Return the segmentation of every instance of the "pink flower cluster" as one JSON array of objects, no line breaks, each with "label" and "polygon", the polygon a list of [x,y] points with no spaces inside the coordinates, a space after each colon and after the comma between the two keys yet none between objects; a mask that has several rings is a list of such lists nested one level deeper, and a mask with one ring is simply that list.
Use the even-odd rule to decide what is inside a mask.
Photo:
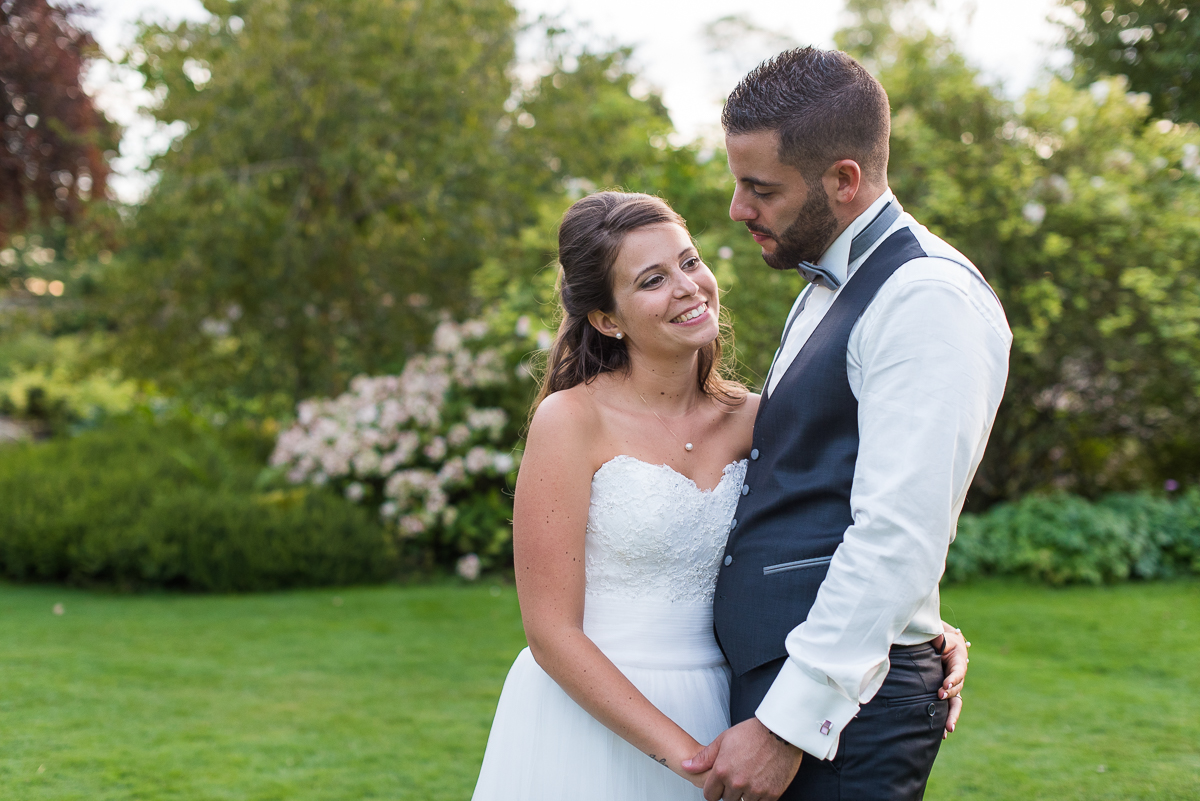
[{"label": "pink flower cluster", "polygon": [[446,320],[435,330],[432,353],[411,358],[399,376],[355,377],[346,393],[332,399],[307,399],[298,405],[297,421],[280,435],[270,461],[273,466],[286,468],[289,482],[320,485],[333,481],[345,486],[345,495],[355,503],[368,498],[367,485],[382,486],[381,516],[395,522],[402,536],[416,536],[435,524],[451,525],[458,514],[449,501],[455,490],[468,487],[476,475],[506,475],[517,465],[513,450],[500,441],[509,420],[506,412],[498,408],[477,408],[460,400],[467,390],[498,385],[508,379],[502,356],[493,349],[469,346],[489,333],[487,323],[475,321],[459,324]]}]

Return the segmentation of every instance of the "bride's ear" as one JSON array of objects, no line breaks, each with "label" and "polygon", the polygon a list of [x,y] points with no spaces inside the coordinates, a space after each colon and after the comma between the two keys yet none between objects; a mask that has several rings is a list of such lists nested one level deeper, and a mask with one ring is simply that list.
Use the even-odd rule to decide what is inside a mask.
[{"label": "bride's ear", "polygon": [[609,314],[601,311],[594,311],[588,314],[588,322],[602,335],[617,338],[623,338],[620,326],[616,320]]}]

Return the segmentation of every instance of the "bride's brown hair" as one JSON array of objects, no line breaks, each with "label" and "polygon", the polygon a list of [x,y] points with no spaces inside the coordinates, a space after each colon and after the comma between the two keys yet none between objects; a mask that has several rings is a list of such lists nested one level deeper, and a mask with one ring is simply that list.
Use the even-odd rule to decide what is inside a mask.
[{"label": "bride's brown hair", "polygon": [[[593,327],[587,316],[593,311],[612,312],[615,305],[613,290],[613,267],[625,238],[630,232],[654,225],[675,224],[687,230],[686,221],[662,199],[645,194],[604,191],[584,197],[569,208],[561,221],[558,236],[558,289],[562,318],[548,356],[544,379],[533,409],[549,394],[593,381],[601,373],[628,370],[629,356],[624,341],[603,335]],[[698,386],[702,392],[729,405],[737,405],[744,401],[746,390],[741,384],[726,375],[728,368],[722,357],[722,340],[728,337],[728,324],[721,322],[722,335],[699,350]]]}]

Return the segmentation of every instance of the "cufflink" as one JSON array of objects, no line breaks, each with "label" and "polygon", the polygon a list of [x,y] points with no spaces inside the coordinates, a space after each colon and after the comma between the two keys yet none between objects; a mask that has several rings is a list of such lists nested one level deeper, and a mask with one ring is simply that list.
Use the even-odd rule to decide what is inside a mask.
[{"label": "cufflink", "polygon": [[823,735],[829,735],[831,730],[832,724],[831,720],[825,720],[820,729],[820,733]]}]

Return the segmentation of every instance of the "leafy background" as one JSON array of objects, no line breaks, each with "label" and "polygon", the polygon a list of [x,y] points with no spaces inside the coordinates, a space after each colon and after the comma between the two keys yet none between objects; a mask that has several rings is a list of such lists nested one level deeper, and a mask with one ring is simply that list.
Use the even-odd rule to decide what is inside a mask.
[{"label": "leafy background", "polygon": [[[485,405],[506,410],[501,448],[519,459],[522,427],[544,340],[554,328],[554,226],[571,201],[594,188],[618,187],[666,196],[685,217],[724,290],[741,375],[751,387],[760,382],[801,279],[762,268],[752,243],[727,216],[729,180],[720,148],[701,141],[681,145],[660,96],[646,91],[628,47],[590,43],[545,19],[526,29],[507,0],[346,0],[208,0],[209,21],[141,25],[122,62],[140,74],[153,101],[146,111],[181,135],[150,164],[154,188],[139,205],[119,204],[103,188],[118,132],[78,86],[82,66],[104,57],[77,24],[79,9],[38,0],[8,0],[0,6],[0,46],[4,47],[4,187],[0,212],[0,437],[31,442],[5,451],[6,462],[33,465],[46,447],[87,449],[71,438],[120,426],[130,414],[168,442],[178,419],[222,449],[227,428],[259,438],[256,450],[230,452],[246,469],[231,486],[255,503],[275,492],[322,493],[378,511],[384,499],[352,476],[293,485],[265,463],[274,441],[294,424],[298,403],[343,396],[355,375],[395,376],[434,347],[433,332],[448,320],[477,320],[510,377],[489,389]],[[978,263],[1005,305],[1015,336],[1008,389],[966,509],[978,515],[1031,495],[1103,500],[1113,492],[1172,498],[1200,481],[1200,137],[1191,82],[1197,15],[1176,0],[1064,3],[1063,35],[1075,61],[1014,102],[985,80],[948,39],[923,28],[918,0],[850,0],[837,43],[860,59],[889,89],[893,110],[891,183],[907,210]],[[419,504],[380,519],[402,563],[423,570],[449,567],[463,554],[486,551],[485,567],[503,568],[511,476],[500,470],[452,501],[463,520],[409,553],[392,521],[432,514]],[[728,18],[707,28],[716,59],[756,37],[778,40],[745,19]],[[437,403],[447,431],[476,403],[456,384]],[[372,449],[372,433],[360,427],[327,447]],[[533,69],[516,61],[517,37],[540,43]],[[94,471],[134,471],[115,449]]]}]

